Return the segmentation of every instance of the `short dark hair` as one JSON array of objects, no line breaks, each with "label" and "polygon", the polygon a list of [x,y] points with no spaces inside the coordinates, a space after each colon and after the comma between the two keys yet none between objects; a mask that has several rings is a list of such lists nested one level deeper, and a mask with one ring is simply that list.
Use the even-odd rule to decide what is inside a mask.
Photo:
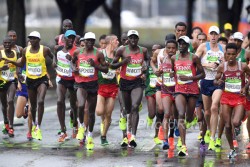
[{"label": "short dark hair", "polygon": [[99,38],[99,41],[103,39],[105,40],[105,39],[107,35],[106,34],[102,34]]},{"label": "short dark hair", "polygon": [[166,41],[166,45],[169,43],[174,43],[178,49],[178,42],[177,44],[176,40],[172,39],[170,39]]},{"label": "short dark hair", "polygon": [[225,37],[219,37],[218,39],[218,43],[219,41],[223,41],[227,43],[228,43],[228,39]]},{"label": "short dark hair", "polygon": [[197,39],[199,35],[204,35],[206,38],[207,40],[207,35],[203,32],[202,32],[198,34],[197,37]]},{"label": "short dark hair", "polygon": [[178,26],[184,26],[186,30],[187,26],[186,23],[182,22],[178,22],[175,26],[175,30],[177,27]]},{"label": "short dark hair", "polygon": [[192,28],[192,32],[197,29],[198,29],[202,32],[203,32],[202,28],[197,26]]},{"label": "short dark hair", "polygon": [[235,49],[237,53],[237,45],[234,43],[228,43],[226,46],[226,50],[229,49]]},{"label": "short dark hair", "polygon": [[175,34],[174,34],[170,33],[172,34],[167,34],[165,37],[165,41],[167,41],[171,39],[176,40],[176,38]]}]

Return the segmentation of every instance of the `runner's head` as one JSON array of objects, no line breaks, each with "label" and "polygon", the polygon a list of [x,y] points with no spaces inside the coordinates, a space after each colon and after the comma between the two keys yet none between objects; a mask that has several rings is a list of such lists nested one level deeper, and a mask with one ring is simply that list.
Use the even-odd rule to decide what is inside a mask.
[{"label": "runner's head", "polygon": [[157,49],[161,49],[161,45],[159,44],[154,44],[152,47],[152,56],[153,54]]},{"label": "runner's head", "polygon": [[171,39],[167,41],[166,44],[166,48],[165,46],[166,50],[166,53],[171,57],[176,54],[176,52],[178,48],[178,43],[175,41],[177,40]]},{"label": "runner's head", "polygon": [[138,31],[134,30],[129,30],[127,34],[128,40],[128,44],[132,46],[137,46],[139,39],[139,35]]},{"label": "runner's head", "polygon": [[100,49],[105,49],[107,44],[106,41],[106,37],[107,35],[106,34],[102,34],[99,38],[99,43]]},{"label": "runner's head", "polygon": [[233,35],[234,42],[236,45],[238,49],[240,49],[242,45],[244,38],[243,34],[240,32],[235,32]]},{"label": "runner's head", "polygon": [[76,35],[76,32],[73,30],[67,30],[64,35],[64,38],[66,46],[67,48],[67,46],[72,47],[74,43]]},{"label": "runner's head", "polygon": [[85,32],[84,38],[85,44],[85,48],[88,49],[93,48],[95,43],[96,37],[94,33],[92,32],[87,32],[86,34]]},{"label": "runner's head", "polygon": [[230,37],[228,36],[232,35],[232,24],[228,23],[227,23],[225,24],[224,25],[224,32],[226,37]]},{"label": "runner's head", "polygon": [[62,28],[64,33],[68,30],[72,30],[73,29],[73,25],[71,20],[69,19],[65,19],[63,22],[63,26],[62,24],[63,27]]},{"label": "runner's head", "polygon": [[175,26],[175,33],[177,40],[178,40],[180,36],[185,36],[187,32],[187,25],[183,22],[178,22]]},{"label": "runner's head", "polygon": [[9,30],[7,34],[12,40],[13,41],[13,45],[15,45],[17,38],[17,36],[16,31],[12,30]]},{"label": "runner's head", "polygon": [[127,33],[129,32],[123,32],[121,36],[121,45],[125,46],[126,45],[128,44],[128,40]]},{"label": "runner's head", "polygon": [[198,45],[199,45],[206,42],[207,40],[207,35],[204,33],[202,32],[197,35]]},{"label": "runner's head", "polygon": [[179,49],[180,53],[184,54],[188,52],[188,48],[189,46],[190,40],[188,36],[182,36],[178,39]]},{"label": "runner's head", "polygon": [[228,41],[229,40],[225,37],[219,37],[218,39],[218,43],[221,44],[227,45]]},{"label": "runner's head", "polygon": [[192,34],[191,35],[193,39],[193,40],[197,41],[199,39],[197,38],[198,34],[199,34],[203,32],[201,28],[197,26],[198,27],[194,27],[192,30]]},{"label": "runner's head", "polygon": [[28,39],[29,37],[29,41],[32,47],[33,46],[39,45],[40,40],[41,36],[40,38],[40,33],[36,31],[33,31],[29,34]]},{"label": "runner's head", "polygon": [[218,27],[216,26],[211,26],[209,29],[209,33],[208,31],[209,35],[208,34],[210,41],[210,43],[216,44],[214,43],[217,43],[219,37],[220,31]]},{"label": "runner's head", "polygon": [[236,61],[237,53],[237,45],[234,43],[228,43],[226,46],[225,58],[228,62],[229,64],[234,62]]},{"label": "runner's head", "polygon": [[119,41],[117,36],[113,34],[109,35],[107,35],[105,39],[106,43],[107,46],[111,46],[111,49],[116,49],[119,45]]},{"label": "runner's head", "polygon": [[5,36],[3,40],[3,44],[4,48],[6,51],[10,51],[11,50],[11,46],[13,41],[11,37],[7,36]]}]

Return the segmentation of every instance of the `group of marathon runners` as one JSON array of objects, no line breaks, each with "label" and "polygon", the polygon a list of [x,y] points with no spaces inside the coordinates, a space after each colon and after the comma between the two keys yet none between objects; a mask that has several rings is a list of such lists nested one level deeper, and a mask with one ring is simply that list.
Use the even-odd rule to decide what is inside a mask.
[{"label": "group of marathon runners", "polygon": [[[63,142],[70,137],[65,124],[65,100],[69,97],[70,107],[70,126],[72,130],[71,138],[76,138],[90,150],[94,148],[93,133],[95,122],[95,114],[101,117],[101,145],[108,145],[107,133],[112,120],[112,114],[117,97],[120,105],[120,114],[119,127],[122,132],[121,147],[137,147],[136,136],[139,119],[139,112],[142,107],[142,100],[144,91],[147,102],[148,113],[147,120],[148,126],[152,126],[155,116],[155,134],[153,139],[156,145],[162,144],[162,150],[175,149],[174,135],[178,137],[178,156],[187,156],[186,135],[186,130],[198,123],[200,131],[198,135],[201,150],[205,150],[208,143],[208,150],[214,151],[222,146],[221,138],[224,130],[230,147],[229,158],[235,158],[238,145],[236,137],[241,133],[241,123],[247,119],[247,124],[248,135],[250,135],[250,107],[249,82],[250,70],[248,66],[250,55],[250,33],[245,39],[241,32],[232,33],[232,25],[228,23],[224,25],[224,33],[220,33],[218,26],[211,26],[207,34],[199,27],[193,27],[191,40],[187,35],[187,25],[181,21],[175,25],[175,34],[167,34],[165,38],[165,46],[157,44],[152,46],[152,54],[148,53],[147,48],[138,45],[140,34],[135,30],[130,30],[122,34],[120,47],[118,38],[115,34],[103,35],[99,38],[100,48],[95,47],[96,35],[92,32],[87,32],[82,38],[74,32],[71,20],[67,19],[63,21],[63,34],[55,37],[56,44],[53,53],[50,48],[40,44],[41,37],[39,32],[33,31],[28,36],[27,47],[23,48],[16,45],[17,33],[13,30],[9,30],[0,49],[0,92],[4,124],[2,132],[14,138],[14,131],[13,126],[14,116],[28,118],[28,128],[27,139],[33,139],[42,140],[41,126],[44,110],[46,92],[49,87],[53,87],[47,67],[46,61],[49,57],[56,72],[57,113],[60,125],[58,142]],[[15,94],[17,96],[16,111],[14,105]],[[250,141],[245,148],[250,150]]]}]

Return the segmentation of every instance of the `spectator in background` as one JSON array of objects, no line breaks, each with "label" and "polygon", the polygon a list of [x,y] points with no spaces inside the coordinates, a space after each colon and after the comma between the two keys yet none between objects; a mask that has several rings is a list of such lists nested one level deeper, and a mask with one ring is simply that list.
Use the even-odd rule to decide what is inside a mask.
[{"label": "spectator in background", "polygon": [[233,34],[232,31],[232,24],[228,23],[225,23],[224,26],[224,30],[222,34],[221,32],[221,37],[225,37],[225,38],[229,39],[232,34]]}]

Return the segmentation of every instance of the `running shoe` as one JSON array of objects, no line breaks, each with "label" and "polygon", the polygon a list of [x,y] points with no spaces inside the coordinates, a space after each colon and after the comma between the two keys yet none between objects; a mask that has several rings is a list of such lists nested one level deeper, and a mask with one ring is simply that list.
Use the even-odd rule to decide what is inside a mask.
[{"label": "running shoe", "polygon": [[153,123],[153,119],[152,119],[148,117],[147,118],[147,124],[150,128],[151,127]]},{"label": "running shoe", "polygon": [[173,137],[169,137],[168,140],[168,144],[169,142],[170,149],[174,149],[174,138]]},{"label": "running shoe", "polygon": [[233,151],[232,149],[228,155],[228,158],[234,158],[237,154],[236,155],[236,150],[234,148]]},{"label": "running shoe", "polygon": [[222,146],[222,142],[221,138],[217,138],[215,143],[215,147],[221,147]]},{"label": "running shoe", "polygon": [[137,144],[134,137],[131,137],[131,139],[129,143],[129,147],[134,148],[138,145]]},{"label": "running shoe", "polygon": [[37,138],[36,137],[36,126],[34,124],[32,127],[32,130],[31,134],[33,139]]},{"label": "running shoe", "polygon": [[155,144],[158,145],[162,144],[162,140],[161,140],[157,137],[155,137],[154,140]]},{"label": "running shoe", "polygon": [[101,136],[101,145],[104,146],[109,145],[109,144],[105,136]]},{"label": "running shoe", "polygon": [[191,123],[191,126],[196,126],[198,122],[198,120],[196,116]]},{"label": "running shoe", "polygon": [[123,139],[123,140],[120,145],[121,145],[122,149],[123,148],[128,146],[128,138],[126,137],[124,138]]},{"label": "running shoe", "polygon": [[180,136],[179,130],[177,126],[174,130],[175,136],[178,137]]},{"label": "running shoe", "polygon": [[214,152],[215,148],[215,140],[210,139],[209,146],[208,145],[208,150],[213,150]]},{"label": "running shoe", "polygon": [[210,141],[210,130],[207,130],[205,134],[204,139],[204,140],[207,145]]},{"label": "running shoe", "polygon": [[126,118],[120,118],[119,125],[120,129],[122,130],[126,130],[127,126],[127,123]]},{"label": "running shoe", "polygon": [[28,116],[28,111],[29,105],[27,103],[26,106],[24,108],[24,113],[23,117],[25,120]]},{"label": "running shoe", "polygon": [[2,128],[2,133],[4,134],[8,134],[9,128],[9,124],[4,124]]},{"label": "running shoe", "polygon": [[235,127],[234,129],[236,137],[240,134],[241,130],[240,127]]},{"label": "running shoe", "polygon": [[182,147],[182,144],[181,137],[178,137],[177,147]]},{"label": "running shoe", "polygon": [[77,132],[76,138],[79,140],[83,140],[84,136],[84,133],[85,131],[83,127],[79,127],[78,130],[78,134]]},{"label": "running shoe", "polygon": [[168,150],[169,149],[169,145],[168,141],[165,140],[163,143],[163,148],[162,146],[163,150]]},{"label": "running shoe", "polygon": [[201,138],[203,137],[199,134],[197,138],[199,140],[203,139]]},{"label": "running shoe", "polygon": [[94,142],[92,137],[87,137],[86,149],[89,150],[93,150],[94,146]]},{"label": "running shoe", "polygon": [[233,140],[233,144],[234,148],[238,148],[238,144],[237,140]]},{"label": "running shoe", "polygon": [[14,129],[13,128],[9,128],[8,133],[9,137],[14,137]]},{"label": "running shoe", "polygon": [[67,133],[66,132],[64,133],[62,132],[58,140],[58,142],[63,142],[67,139],[68,139]]},{"label": "running shoe", "polygon": [[250,141],[249,141],[246,147],[246,149],[250,149]]},{"label": "running shoe", "polygon": [[27,134],[27,139],[30,141],[33,139],[31,133],[29,131]]},{"label": "running shoe", "polygon": [[184,145],[183,145],[178,153],[179,154],[177,155],[182,157],[187,155],[187,147]]},{"label": "running shoe", "polygon": [[104,129],[104,124],[105,123],[101,122],[100,127],[100,133],[102,136]]},{"label": "running shoe", "polygon": [[161,126],[160,125],[158,133],[158,137],[160,140],[164,140],[164,136],[163,127]]},{"label": "running shoe", "polygon": [[78,132],[78,128],[77,127],[73,127],[72,132],[72,138],[76,138]]},{"label": "running shoe", "polygon": [[41,129],[37,129],[36,132],[36,139],[38,140],[42,140],[42,134]]},{"label": "running shoe", "polygon": [[186,129],[188,129],[192,126],[191,122],[187,122],[185,119],[185,123]]},{"label": "running shoe", "polygon": [[127,132],[127,138],[129,142],[131,139],[132,134],[129,132]]},{"label": "running shoe", "polygon": [[205,141],[203,140],[201,140],[200,145],[200,151],[205,151],[206,149]]}]

